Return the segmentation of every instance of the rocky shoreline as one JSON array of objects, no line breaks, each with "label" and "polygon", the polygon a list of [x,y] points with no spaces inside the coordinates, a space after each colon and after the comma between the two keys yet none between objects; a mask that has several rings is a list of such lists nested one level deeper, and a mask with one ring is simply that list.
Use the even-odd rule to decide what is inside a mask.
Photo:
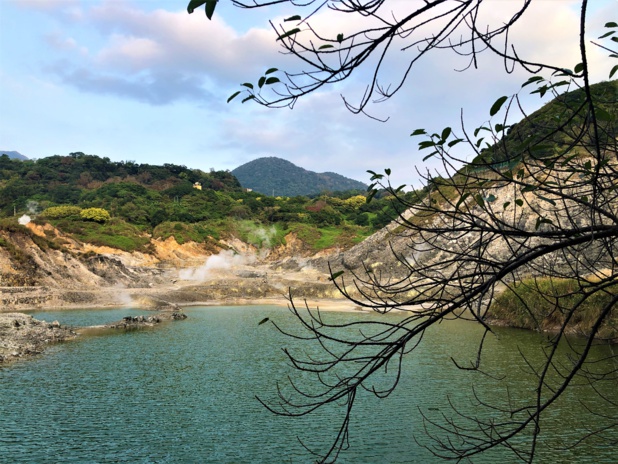
[{"label": "rocky shoreline", "polygon": [[42,320],[38,320],[27,314],[14,312],[0,313],[0,365],[31,357],[41,353],[52,344],[74,340],[80,336],[92,333],[99,333],[103,330],[115,331],[120,330],[134,330],[149,327],[153,327],[163,322],[183,320],[188,317],[180,309],[169,311],[159,311],[156,315],[142,316],[128,316],[119,321],[97,326],[75,327],[64,327],[57,321],[49,322]]},{"label": "rocky shoreline", "polygon": [[50,323],[35,319],[31,316],[21,313],[0,313],[0,364],[35,355],[43,352],[45,348],[51,344],[71,340],[77,337],[77,332],[70,328],[63,327],[56,321]]},{"label": "rocky shoreline", "polygon": [[[0,287],[0,364],[39,354],[51,344],[73,340],[81,336],[103,331],[130,330],[156,326],[164,322],[181,320],[187,317],[181,307],[199,305],[244,304],[273,304],[286,305],[290,293],[300,301],[311,300],[312,307],[325,306],[338,310],[354,310],[350,302],[346,305],[326,275],[316,271],[308,272],[277,271],[265,266],[250,265],[245,269],[236,269],[211,275],[208,279],[179,278],[180,270],[171,270],[160,273],[149,273],[157,278],[147,279],[138,286],[98,286],[84,285],[80,287],[66,288],[42,286]],[[119,308],[123,307],[152,311],[153,314],[126,317],[122,320],[100,326],[84,327],[62,327],[57,321],[50,323],[37,320],[18,311],[42,310]]]}]

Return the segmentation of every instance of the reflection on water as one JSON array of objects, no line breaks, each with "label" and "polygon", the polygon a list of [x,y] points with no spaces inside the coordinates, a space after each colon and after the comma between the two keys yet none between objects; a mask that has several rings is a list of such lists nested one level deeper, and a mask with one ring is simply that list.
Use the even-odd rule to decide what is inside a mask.
[{"label": "reflection on water", "polygon": [[[120,333],[54,346],[42,356],[0,370],[0,462],[243,462],[312,462],[312,457],[296,438],[301,436],[307,446],[322,449],[330,444],[343,411],[335,408],[307,417],[290,419],[273,416],[256,401],[254,396],[275,397],[275,380],[285,380],[290,371],[281,348],[295,345],[268,325],[257,325],[266,316],[285,326],[295,322],[285,309],[267,306],[239,307],[188,308],[189,319],[148,330]],[[449,413],[444,401],[447,396],[462,405],[471,404],[472,387],[486,398],[501,401],[504,384],[482,375],[460,372],[449,359],[454,353],[458,362],[467,362],[475,356],[478,329],[474,324],[456,322],[442,325],[427,336],[418,352],[404,360],[404,375],[396,392],[384,401],[365,394],[358,399],[351,426],[350,449],[341,454],[341,462],[362,463],[439,462],[415,441],[423,427],[418,407],[437,417]],[[580,401],[593,406],[596,400],[589,389],[577,388],[564,399],[543,426],[544,445],[540,450],[538,462],[615,462],[612,449],[586,444],[558,456],[553,448],[571,440],[587,410]],[[483,361],[496,377],[507,376],[514,401],[528,389],[526,369],[516,347],[537,346],[543,337],[529,332],[501,329],[497,340],[491,339]],[[137,312],[129,310],[34,312],[35,317],[71,325],[90,325],[106,323]],[[495,453],[477,458],[473,462],[515,462],[513,456]],[[328,313],[333,320],[369,317],[362,314]],[[616,388],[606,393],[618,399]]]}]

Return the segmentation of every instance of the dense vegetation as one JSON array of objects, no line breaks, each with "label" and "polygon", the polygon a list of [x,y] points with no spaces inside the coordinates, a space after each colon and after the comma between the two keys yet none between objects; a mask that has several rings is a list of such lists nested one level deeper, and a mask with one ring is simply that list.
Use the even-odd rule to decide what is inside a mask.
[{"label": "dense vegetation", "polygon": [[243,187],[267,195],[287,196],[312,195],[338,191],[359,190],[366,191],[367,185],[332,172],[318,173],[301,168],[286,160],[275,157],[264,157],[252,161],[240,166],[232,171]]},{"label": "dense vegetation", "polygon": [[34,220],[44,220],[83,241],[120,248],[128,251],[137,250],[147,251],[150,236],[165,239],[173,235],[179,243],[194,241],[213,245],[219,240],[234,235],[258,246],[270,246],[282,243],[286,233],[295,232],[316,250],[332,246],[350,246],[387,224],[397,214],[387,196],[367,204],[364,192],[352,191],[314,197],[298,196],[292,197],[280,196],[274,197],[244,190],[232,173],[225,171],[206,172],[172,164],[157,166],[126,161],[118,162],[79,152],[63,156],[57,155],[37,160],[18,160],[0,155],[0,218],[29,214]]},{"label": "dense vegetation", "polygon": [[[519,122],[509,126],[500,124],[493,127],[482,128],[487,134],[492,133],[493,137],[480,137],[477,147],[486,146],[472,164],[480,165],[517,163],[523,157],[544,158],[556,152],[584,143],[591,144],[591,140],[578,140],[579,129],[585,124],[581,109],[586,101],[585,89],[578,89],[559,95],[541,108]],[[600,140],[601,146],[606,146],[609,140],[618,138],[618,120],[611,116],[618,102],[618,79],[599,83],[591,86],[590,91],[596,110],[596,116],[599,121],[600,131],[605,140]],[[551,92],[548,85],[540,86],[534,93]],[[559,87],[562,82],[567,85],[566,81],[553,83],[553,88]],[[501,134],[507,134],[495,144],[495,137],[500,138]]]},{"label": "dense vegetation", "polygon": [[[506,290],[498,295],[489,309],[489,315],[511,326],[539,331],[557,331],[564,324],[567,317],[573,317],[570,321],[570,328],[580,335],[588,336],[601,311],[618,293],[618,284],[609,285],[605,291],[588,295],[585,287],[583,292],[579,283],[574,279],[527,278],[523,280],[517,285]],[[612,313],[603,323],[599,330],[598,337],[610,339],[615,339],[618,333],[618,315]],[[579,309],[571,314],[575,307]]]}]

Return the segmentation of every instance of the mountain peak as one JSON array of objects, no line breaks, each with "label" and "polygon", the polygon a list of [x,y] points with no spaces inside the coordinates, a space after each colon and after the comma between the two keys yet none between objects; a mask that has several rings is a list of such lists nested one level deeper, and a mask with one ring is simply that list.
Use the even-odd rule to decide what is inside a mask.
[{"label": "mountain peak", "polygon": [[29,158],[16,151],[12,151],[0,150],[0,156],[4,154],[5,154],[10,157],[8,158],[15,159],[24,160],[28,160]]},{"label": "mountain peak", "polygon": [[363,183],[332,172],[317,173],[297,166],[288,160],[272,156],[259,158],[242,165],[231,171],[244,188],[248,188],[266,195],[289,196],[312,195],[327,191],[366,190],[368,186]]}]

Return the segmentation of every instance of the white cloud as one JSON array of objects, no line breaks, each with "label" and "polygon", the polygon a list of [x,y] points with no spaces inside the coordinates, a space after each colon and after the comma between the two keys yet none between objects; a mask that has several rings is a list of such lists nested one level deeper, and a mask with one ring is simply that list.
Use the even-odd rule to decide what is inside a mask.
[{"label": "white cloud", "polygon": [[[236,101],[226,106],[225,99],[242,82],[255,80],[268,66],[297,71],[299,60],[280,54],[275,35],[266,22],[261,22],[262,27],[248,27],[250,12],[241,10],[226,11],[223,1],[211,22],[202,13],[187,15],[184,2],[106,0],[101,2],[57,0],[42,1],[32,0],[19,3],[52,19],[48,30],[43,30],[48,51],[46,72],[56,77],[55,83],[80,90],[86,106],[90,95],[117,96],[123,104],[113,99],[105,100],[108,107],[125,105],[127,101],[139,102],[135,107],[164,122],[174,110],[177,124],[195,128],[190,131],[195,159],[176,159],[172,161],[192,166],[201,163],[230,169],[259,156],[280,156],[314,172],[335,171],[366,182],[368,169],[392,168],[398,177],[395,183],[403,183],[415,176],[413,167],[431,165],[422,163],[423,154],[417,151],[417,140],[409,138],[411,131],[422,126],[435,132],[448,125],[458,129],[460,108],[465,109],[464,118],[472,128],[489,118],[488,109],[497,97],[515,93],[527,76],[520,70],[506,77],[502,61],[484,53],[479,60],[479,68],[457,73],[469,61],[451,52],[437,50],[419,62],[400,93],[391,100],[369,108],[370,115],[391,119],[385,124],[348,113],[341,100],[340,92],[354,104],[362,97],[371,67],[371,61],[345,82],[308,96],[297,104],[295,110],[268,110]],[[510,36],[520,54],[530,60],[550,60],[560,66],[571,67],[578,63],[576,35],[578,16],[573,6],[581,2],[565,1],[533,1],[529,10]],[[326,11],[312,18],[310,24],[327,38],[342,32],[347,35],[365,22],[363,17],[346,15],[342,20]],[[402,41],[393,46],[391,57],[386,61],[379,81],[384,84],[396,83],[413,51],[401,52]],[[521,0],[488,0],[482,20],[495,25],[504,21]],[[589,55],[595,81],[607,75],[604,54],[590,46]],[[143,149],[155,154],[162,144],[174,148],[180,133],[158,129],[157,145]],[[589,30],[598,37],[594,24],[602,24],[615,10],[613,0],[590,20]],[[424,4],[423,0],[391,0],[385,4],[399,16],[413,4]],[[126,123],[127,132],[142,139],[125,144],[138,147],[154,137],[150,134],[132,130],[134,122]],[[183,114],[179,109],[185,102],[194,109]],[[117,116],[107,116],[103,112],[99,118],[117,121]],[[179,11],[167,11],[157,7],[170,5]],[[203,160],[204,154],[211,154],[211,160]],[[535,98],[533,106],[541,103]]]},{"label": "white cloud", "polygon": [[[199,102],[204,96],[202,89],[208,88],[210,92],[227,94],[229,89],[248,78],[257,78],[266,68],[281,60],[271,32],[264,29],[251,29],[240,35],[218,17],[208,23],[202,15],[188,15],[186,11],[172,12],[163,10],[145,11],[123,1],[106,1],[83,9],[83,18],[77,23],[66,17],[58,19],[67,31],[66,35],[55,33],[46,35],[46,42],[58,51],[80,50],[80,54],[73,54],[70,63],[59,61],[45,69],[58,70],[58,75],[65,83],[86,91],[135,99],[155,104],[170,103],[176,100],[194,98]],[[51,14],[67,6],[62,1],[45,9]],[[189,85],[185,88],[176,88],[184,83]],[[140,81],[147,90],[140,88]],[[76,34],[68,35],[73,30]]]}]

